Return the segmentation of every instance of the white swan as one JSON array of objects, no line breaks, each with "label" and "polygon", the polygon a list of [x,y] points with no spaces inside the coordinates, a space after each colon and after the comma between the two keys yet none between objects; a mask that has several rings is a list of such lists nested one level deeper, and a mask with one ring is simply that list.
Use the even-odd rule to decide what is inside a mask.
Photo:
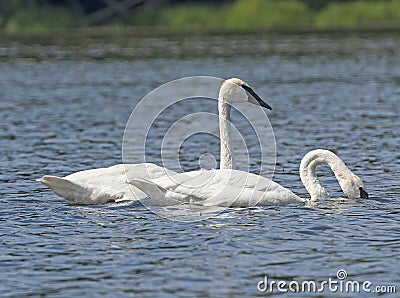
[{"label": "white swan", "polygon": [[[140,164],[121,164],[106,168],[93,169],[74,173],[65,177],[45,176],[37,180],[50,188],[58,195],[65,198],[75,204],[81,204],[85,205],[94,204],[101,204],[129,200],[129,201],[147,197],[146,194],[129,184],[126,177],[134,177],[140,179],[153,179],[165,176],[170,176],[177,173],[150,163],[142,163]],[[232,78],[225,81],[221,86],[218,99],[218,105],[220,128],[221,150],[220,154],[221,158],[220,169],[229,169],[233,168],[233,156],[230,143],[230,104],[240,102],[247,102],[270,109],[272,108],[266,103],[252,90],[250,86],[240,79],[236,78]]]},{"label": "white swan", "polygon": [[316,175],[315,169],[318,164],[325,163],[331,168],[337,179],[341,188],[348,198],[369,198],[361,179],[349,170],[341,159],[329,150],[318,149],[309,152],[303,158],[300,165],[300,178],[312,198],[308,199],[301,198],[288,189],[264,177],[242,171],[226,169],[214,170],[202,170],[189,173],[183,173],[151,180],[137,179],[130,182],[145,193],[160,205],[191,203],[207,206],[231,206],[240,207],[271,204],[283,204],[295,202],[314,202],[330,196]]}]

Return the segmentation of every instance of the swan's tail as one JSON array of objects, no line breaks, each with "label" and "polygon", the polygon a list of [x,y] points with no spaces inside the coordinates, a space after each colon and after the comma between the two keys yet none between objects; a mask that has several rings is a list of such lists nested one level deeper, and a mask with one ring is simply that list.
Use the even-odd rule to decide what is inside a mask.
[{"label": "swan's tail", "polygon": [[81,204],[85,205],[92,204],[101,204],[114,201],[119,198],[113,194],[109,192],[104,191],[100,193],[96,192],[94,188],[88,185],[83,185],[76,182],[55,176],[45,176],[37,180],[46,186],[52,189],[57,195],[66,199],[75,204]]},{"label": "swan's tail", "polygon": [[168,190],[156,184],[151,181],[144,179],[135,179],[131,181],[128,182],[139,189],[147,195],[150,199],[154,200],[157,204],[158,205],[162,206],[173,205],[181,204],[181,202],[177,200],[170,198],[167,197],[167,194]]},{"label": "swan's tail", "polygon": [[76,203],[76,199],[82,197],[90,197],[90,193],[82,186],[74,182],[70,181],[66,179],[55,176],[45,176],[37,180],[46,186],[50,188],[59,196],[65,198],[70,201]]}]

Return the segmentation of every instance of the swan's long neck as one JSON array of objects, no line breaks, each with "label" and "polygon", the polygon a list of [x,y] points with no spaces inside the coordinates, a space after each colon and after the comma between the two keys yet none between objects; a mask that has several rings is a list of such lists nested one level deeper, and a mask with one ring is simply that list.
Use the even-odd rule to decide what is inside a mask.
[{"label": "swan's long neck", "polygon": [[231,106],[225,102],[221,94],[220,94],[218,102],[219,119],[220,137],[220,169],[233,169],[234,165],[234,156],[230,140],[231,125],[230,122],[230,114]]},{"label": "swan's long neck", "polygon": [[341,183],[342,179],[351,173],[344,163],[340,158],[330,151],[326,150],[318,149],[319,150],[314,150],[306,154],[303,158],[300,165],[300,174],[301,180],[307,190],[311,196],[311,200],[314,201],[329,197],[329,195],[325,188],[321,183],[319,179],[316,174],[316,166],[323,163],[328,165],[332,170],[338,180],[340,185],[342,186]]}]

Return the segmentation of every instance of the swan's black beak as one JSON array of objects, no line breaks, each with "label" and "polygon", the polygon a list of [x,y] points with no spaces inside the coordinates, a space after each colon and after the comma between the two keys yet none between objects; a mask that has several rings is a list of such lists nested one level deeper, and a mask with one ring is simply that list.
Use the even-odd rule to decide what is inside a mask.
[{"label": "swan's black beak", "polygon": [[265,108],[272,110],[272,107],[269,105],[264,101],[256,94],[252,88],[246,85],[242,85],[242,88],[252,96],[249,98],[253,98],[256,102],[252,102],[251,100],[249,101],[255,104],[257,104]]},{"label": "swan's black beak", "polygon": [[361,187],[359,188],[360,194],[360,198],[363,199],[369,199],[368,193]]}]

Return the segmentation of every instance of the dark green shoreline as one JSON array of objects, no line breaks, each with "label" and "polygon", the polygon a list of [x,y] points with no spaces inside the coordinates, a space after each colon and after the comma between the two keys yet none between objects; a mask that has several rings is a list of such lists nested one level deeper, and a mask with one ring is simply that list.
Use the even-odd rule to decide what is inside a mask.
[{"label": "dark green shoreline", "polygon": [[222,35],[235,35],[275,34],[354,34],[358,33],[362,34],[373,33],[387,33],[400,32],[400,27],[381,27],[340,28],[319,29],[310,27],[308,28],[298,28],[294,29],[286,28],[245,29],[241,28],[235,29],[218,28],[210,29],[178,29],[150,27],[146,28],[142,27],[98,27],[55,30],[20,30],[12,32],[4,31],[0,31],[1,44],[5,41],[20,41],[28,39],[50,40],[57,41],[57,39],[64,40],[70,38],[79,39],[83,39],[87,38],[91,39],[102,38],[110,39],[124,37],[172,37],[199,36]]},{"label": "dark green shoreline", "polygon": [[314,6],[306,4],[312,2],[304,0],[237,0],[218,4],[195,2],[144,8],[132,11],[124,18],[115,15],[92,26],[85,25],[84,18],[75,14],[68,7],[46,6],[18,7],[6,17],[0,14],[0,37],[9,37],[22,38],[26,36],[37,36],[42,37],[55,34],[75,37],[79,36],[92,38],[101,37],[111,38],[115,35],[122,36],[135,36],[142,37],[191,35],[234,34],[265,33],[271,32],[278,33],[296,33],[325,32],[329,33],[342,32],[400,32],[400,0],[374,0],[328,1],[326,5],[316,10]]}]

